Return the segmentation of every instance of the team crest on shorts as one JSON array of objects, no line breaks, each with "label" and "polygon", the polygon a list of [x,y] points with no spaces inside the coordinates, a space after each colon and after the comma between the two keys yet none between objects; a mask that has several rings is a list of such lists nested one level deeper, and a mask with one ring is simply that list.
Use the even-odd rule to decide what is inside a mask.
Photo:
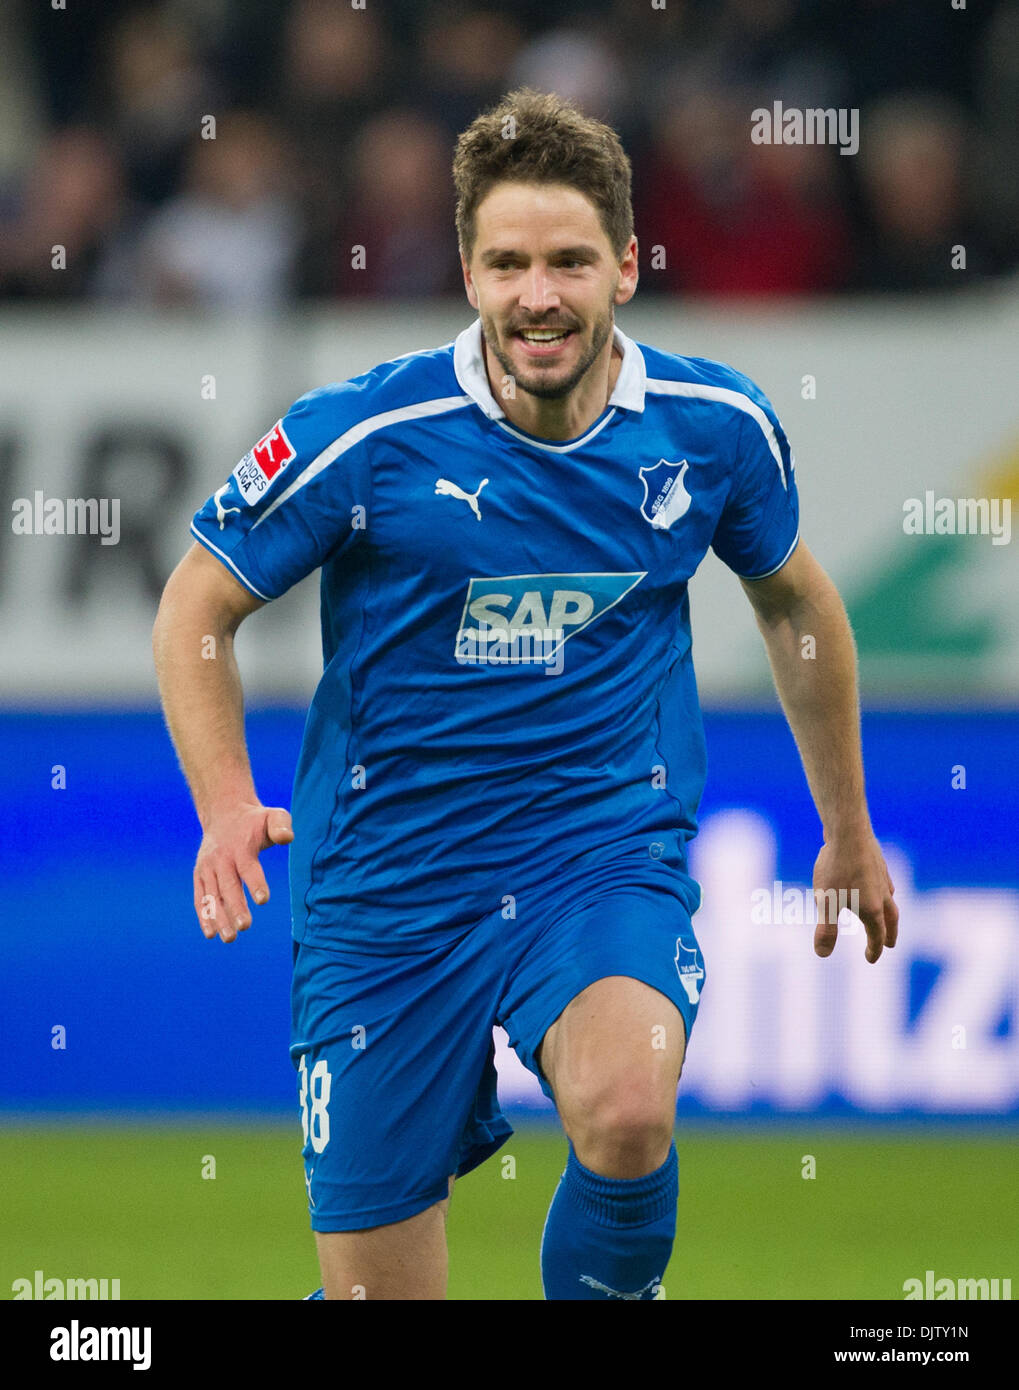
[{"label": "team crest on shorts", "polygon": [[681,983],[691,1004],[698,1004],[700,996],[700,985],[706,976],[701,959],[699,949],[686,946],[681,938],[677,938],[675,962]]},{"label": "team crest on shorts", "polygon": [[685,459],[677,463],[670,463],[663,459],[653,466],[641,468],[639,472],[644,491],[641,513],[654,528],[667,530],[688,511],[692,500],[684,482],[684,476],[689,468],[689,463]]}]

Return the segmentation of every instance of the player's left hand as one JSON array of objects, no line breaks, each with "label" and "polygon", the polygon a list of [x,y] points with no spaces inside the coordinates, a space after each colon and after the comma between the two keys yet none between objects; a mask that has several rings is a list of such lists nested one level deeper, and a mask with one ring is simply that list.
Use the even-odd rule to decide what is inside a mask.
[{"label": "player's left hand", "polygon": [[838,935],[837,912],[826,911],[830,901],[823,895],[834,890],[838,896],[835,901],[846,904],[863,923],[867,934],[866,961],[876,963],[885,946],[892,947],[896,944],[899,913],[894,897],[894,888],[878,842],[870,830],[832,838],[823,845],[814,866],[813,887],[817,909],[817,924],[814,936],[814,948],[817,955],[827,958],[834,950]]}]

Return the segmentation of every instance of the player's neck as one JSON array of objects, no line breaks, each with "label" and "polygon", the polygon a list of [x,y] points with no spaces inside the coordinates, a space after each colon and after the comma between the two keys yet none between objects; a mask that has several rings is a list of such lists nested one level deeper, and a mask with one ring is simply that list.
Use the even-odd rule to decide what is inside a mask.
[{"label": "player's neck", "polygon": [[622,355],[610,336],[604,350],[569,396],[559,399],[538,398],[520,387],[513,398],[501,399],[496,393],[496,382],[502,379],[502,368],[492,360],[486,343],[484,348],[486,367],[492,392],[500,402],[510,423],[540,439],[567,440],[579,438],[602,414],[615,386],[622,363]]}]

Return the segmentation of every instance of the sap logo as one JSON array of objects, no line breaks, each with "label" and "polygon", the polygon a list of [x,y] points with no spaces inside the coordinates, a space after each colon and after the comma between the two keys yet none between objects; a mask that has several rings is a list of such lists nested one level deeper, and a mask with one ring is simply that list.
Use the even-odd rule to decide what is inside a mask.
[{"label": "sap logo", "polygon": [[647,571],[618,574],[536,574],[470,579],[456,639],[455,658],[461,664],[545,661],[557,653],[569,638],[584,629],[621,601],[646,575]]},{"label": "sap logo", "polygon": [[682,938],[677,938],[675,962],[681,983],[691,1004],[698,1004],[700,996],[699,988],[705,977],[705,973],[701,960],[699,950],[684,945]]}]

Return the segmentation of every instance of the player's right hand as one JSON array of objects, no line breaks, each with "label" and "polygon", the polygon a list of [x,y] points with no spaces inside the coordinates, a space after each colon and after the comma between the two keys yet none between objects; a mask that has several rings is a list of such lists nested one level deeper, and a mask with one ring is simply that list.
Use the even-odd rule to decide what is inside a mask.
[{"label": "player's right hand", "polygon": [[218,935],[223,942],[233,942],[239,932],[248,929],[252,920],[244,889],[248,890],[254,903],[261,905],[269,900],[269,889],[258,858],[259,853],[274,844],[288,844],[294,839],[290,813],[284,808],[242,803],[212,817],[206,826],[194,869],[194,904],[202,933],[210,940]]}]

